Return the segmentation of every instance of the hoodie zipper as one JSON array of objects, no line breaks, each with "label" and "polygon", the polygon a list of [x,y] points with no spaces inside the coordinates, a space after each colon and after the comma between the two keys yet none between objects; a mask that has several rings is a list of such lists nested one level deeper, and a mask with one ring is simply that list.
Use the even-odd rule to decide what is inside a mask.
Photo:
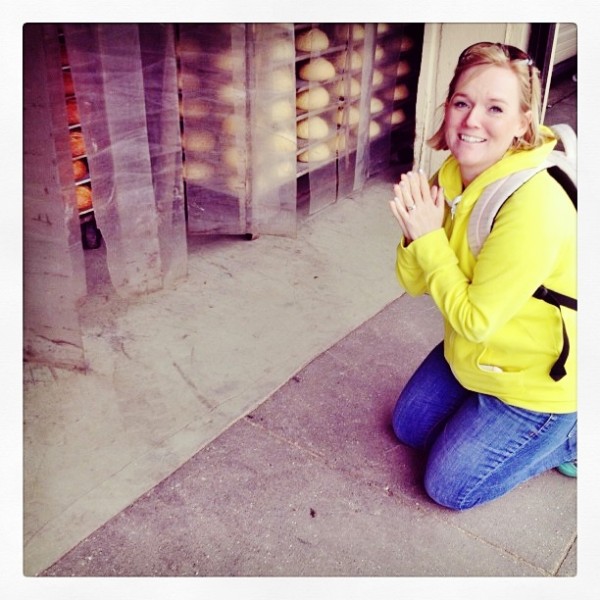
[{"label": "hoodie zipper", "polygon": [[451,215],[451,219],[453,220],[456,213],[457,207],[460,202],[462,199],[462,195],[457,195],[450,203],[449,201]]}]

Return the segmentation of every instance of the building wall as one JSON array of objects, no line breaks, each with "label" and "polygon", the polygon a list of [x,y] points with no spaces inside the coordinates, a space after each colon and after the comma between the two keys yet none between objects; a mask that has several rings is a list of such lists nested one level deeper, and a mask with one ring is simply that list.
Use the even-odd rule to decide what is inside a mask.
[{"label": "building wall", "polygon": [[558,64],[566,60],[573,58],[577,53],[577,27],[575,23],[559,23],[558,27],[554,59],[554,63]]}]

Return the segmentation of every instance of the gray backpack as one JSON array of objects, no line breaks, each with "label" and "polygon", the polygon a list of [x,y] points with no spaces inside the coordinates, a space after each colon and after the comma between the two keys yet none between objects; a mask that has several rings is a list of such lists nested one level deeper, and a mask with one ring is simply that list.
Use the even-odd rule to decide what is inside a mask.
[{"label": "gray backpack", "polygon": [[[522,170],[494,182],[485,188],[472,211],[468,225],[468,241],[473,254],[477,256],[492,228],[499,210],[518,188],[540,171],[547,170],[563,187],[577,209],[576,155],[577,149],[577,138],[573,129],[568,124],[561,124],[550,127],[559,140],[562,150],[555,148],[544,163],[534,168]],[[533,296],[557,307],[561,314],[563,334],[563,348],[550,372],[551,379],[558,381],[566,375],[565,363],[569,353],[570,346],[562,315],[561,306],[577,311],[577,300],[542,285],[534,292]]]},{"label": "gray backpack", "polygon": [[576,163],[577,137],[572,128],[566,124],[561,124],[550,127],[561,144],[564,150],[554,149],[543,163],[533,168],[519,171],[494,182],[486,187],[477,202],[471,214],[468,226],[468,241],[473,254],[477,256],[494,223],[496,216],[503,205],[519,187],[540,171],[547,169],[550,174],[559,182],[568,194],[576,208],[577,205]]}]

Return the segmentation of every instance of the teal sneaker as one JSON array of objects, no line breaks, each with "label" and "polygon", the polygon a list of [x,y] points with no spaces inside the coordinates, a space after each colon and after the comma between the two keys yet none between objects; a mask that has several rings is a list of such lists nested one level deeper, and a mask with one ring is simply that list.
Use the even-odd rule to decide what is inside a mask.
[{"label": "teal sneaker", "polygon": [[570,462],[564,463],[558,466],[557,470],[562,474],[569,477],[577,478],[577,461],[576,459]]}]

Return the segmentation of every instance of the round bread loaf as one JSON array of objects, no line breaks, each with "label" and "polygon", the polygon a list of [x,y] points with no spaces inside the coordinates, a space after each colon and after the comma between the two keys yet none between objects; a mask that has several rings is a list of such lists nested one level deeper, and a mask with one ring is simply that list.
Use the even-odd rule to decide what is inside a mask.
[{"label": "round bread loaf", "polygon": [[297,146],[297,141],[295,135],[293,138],[281,133],[273,134],[270,138],[271,142],[269,143],[274,151],[282,154],[291,153],[295,153]]},{"label": "round bread loaf", "polygon": [[393,97],[394,101],[406,99],[409,95],[409,91],[407,86],[403,84],[400,84],[395,87]]},{"label": "round bread loaf", "polygon": [[329,132],[329,127],[326,121],[322,117],[314,116],[302,120],[297,123],[297,137],[304,139],[316,140],[321,139],[327,136]]},{"label": "round bread loaf", "polygon": [[238,85],[233,83],[229,83],[218,86],[217,92],[219,100],[225,103],[233,105],[237,101],[245,99],[245,89],[242,85]]},{"label": "round bread loaf", "polygon": [[92,196],[92,191],[87,185],[81,185],[76,187],[76,195],[77,207],[80,212],[91,209],[93,207]]},{"label": "round bread loaf", "polygon": [[369,130],[369,138],[373,138],[378,136],[381,132],[381,127],[379,123],[375,120],[370,121]]},{"label": "round bread loaf", "polygon": [[329,39],[326,33],[317,28],[312,28],[296,36],[295,45],[296,49],[303,52],[322,51],[329,47]]},{"label": "round bread loaf", "polygon": [[203,130],[189,130],[182,133],[182,144],[185,150],[195,152],[207,152],[214,149],[216,141],[214,136],[211,132]]},{"label": "round bread loaf", "polygon": [[196,38],[187,37],[184,39],[179,39],[177,43],[176,49],[177,55],[181,56],[190,55],[194,56],[202,52],[202,49],[199,40]]},{"label": "round bread loaf", "polygon": [[405,121],[406,117],[405,112],[401,109],[397,109],[395,110],[394,110],[391,117],[391,121],[392,125],[396,125],[401,123]]},{"label": "round bread loaf", "polygon": [[180,115],[184,118],[201,118],[207,116],[210,112],[209,106],[203,101],[193,98],[186,98],[184,99],[180,99],[179,105]]},{"label": "round bread loaf", "polygon": [[348,69],[352,70],[356,70],[362,68],[362,55],[358,51],[354,50],[350,52],[349,59],[347,51],[345,51],[337,55],[334,60],[337,70],[341,72]]},{"label": "round bread loaf", "polygon": [[364,40],[365,34],[365,30],[363,25],[359,24],[347,25],[349,24],[338,24],[335,28],[335,33],[337,38],[344,40],[349,39],[351,32],[352,34],[353,41],[359,41]]},{"label": "round bread loaf", "polygon": [[338,125],[342,125],[347,122],[349,126],[353,127],[359,123],[360,117],[360,113],[359,109],[354,106],[348,106],[344,109],[339,109],[336,116],[336,122]]},{"label": "round bread loaf", "polygon": [[293,60],[295,56],[294,46],[291,42],[291,40],[280,38],[278,39],[272,40],[268,47],[267,53],[271,61],[274,60],[279,62],[284,61]]},{"label": "round bread loaf", "polygon": [[64,70],[63,73],[63,78],[65,93],[66,96],[70,96],[74,95],[74,87],[72,75],[70,70]]},{"label": "round bread loaf", "polygon": [[313,110],[326,107],[329,104],[330,98],[328,91],[322,86],[317,86],[298,93],[296,97],[296,107],[302,110]]},{"label": "round bread loaf", "polygon": [[339,133],[329,143],[330,147],[334,153],[343,152],[347,145],[346,141],[346,137],[343,133]]},{"label": "round bread loaf", "polygon": [[75,158],[86,154],[86,150],[85,145],[83,134],[79,131],[72,131],[69,133],[71,152],[72,157]]},{"label": "round bread loaf", "polygon": [[268,169],[264,169],[259,172],[255,173],[252,183],[252,190],[254,194],[262,194],[275,187],[280,186],[286,182],[295,181],[296,177],[296,158],[294,154],[291,160],[287,160],[282,162],[277,162]]},{"label": "round bread loaf", "polygon": [[400,46],[401,51],[404,52],[410,50],[413,46],[413,40],[407,36],[403,36],[401,39]]},{"label": "round bread loaf", "polygon": [[335,88],[335,92],[337,96],[341,98],[345,98],[348,90],[349,90],[349,97],[353,98],[360,95],[361,89],[361,85],[359,81],[353,77],[348,80],[339,80]]},{"label": "round bread loaf", "polygon": [[289,121],[295,118],[296,113],[294,105],[286,99],[282,98],[266,105],[266,113],[272,122],[279,123]]},{"label": "round bread loaf", "polygon": [[313,59],[312,59],[300,67],[299,72],[300,78],[307,81],[324,81],[333,78],[335,75],[335,69],[332,63],[328,60],[322,57],[318,57]]},{"label": "round bread loaf", "polygon": [[236,146],[230,146],[225,148],[222,154],[223,160],[227,166],[231,168],[236,170],[241,169],[245,172],[245,161],[246,157],[242,149]]},{"label": "round bread loaf", "polygon": [[376,45],[374,57],[375,61],[379,62],[380,61],[385,57],[385,51],[383,47],[379,45]]},{"label": "round bread loaf", "polygon": [[178,76],[178,85],[179,89],[194,90],[201,89],[201,82],[200,78],[197,74],[189,72],[185,72],[179,71]]},{"label": "round bread loaf", "polygon": [[73,165],[73,172],[75,181],[79,181],[88,177],[88,170],[87,165],[85,161],[81,159],[73,160],[72,167]]},{"label": "round bread loaf", "polygon": [[378,69],[374,69],[373,71],[372,80],[372,84],[373,86],[377,86],[382,84],[384,80],[384,76],[382,71]]},{"label": "round bread loaf", "polygon": [[296,174],[296,168],[295,161],[289,160],[283,160],[285,161],[280,161],[274,166],[273,172],[277,180],[285,180],[295,178]]},{"label": "round bread loaf", "polygon": [[222,122],[222,129],[224,133],[231,135],[235,135],[240,132],[240,129],[245,125],[244,120],[240,115],[233,113],[224,118]]},{"label": "round bread loaf", "polygon": [[374,95],[371,99],[370,106],[370,110],[371,114],[374,114],[380,112],[384,109],[384,105],[383,101],[379,98],[375,96]]},{"label": "round bread loaf", "polygon": [[218,54],[213,57],[213,63],[216,68],[220,70],[229,72],[233,70],[233,69],[236,64],[240,64],[242,57],[241,53],[232,51],[231,49]]},{"label": "round bread loaf", "polygon": [[285,93],[294,90],[296,84],[294,74],[292,68],[279,68],[272,71],[268,79],[271,89],[278,93]]},{"label": "round bread loaf", "polygon": [[80,123],[80,117],[77,103],[75,98],[68,98],[67,101],[67,110],[68,124],[71,126],[76,125]]},{"label": "round bread loaf", "polygon": [[397,66],[396,75],[399,77],[403,76],[409,73],[410,71],[410,65],[408,61],[400,61]]},{"label": "round bread loaf", "polygon": [[198,161],[193,161],[185,160],[183,167],[183,175],[185,180],[192,181],[206,181],[213,175],[214,171],[213,167],[209,164]]},{"label": "round bread loaf", "polygon": [[325,143],[320,143],[302,152],[298,156],[298,161],[303,162],[322,161],[327,159],[331,156],[331,152],[329,146]]}]

